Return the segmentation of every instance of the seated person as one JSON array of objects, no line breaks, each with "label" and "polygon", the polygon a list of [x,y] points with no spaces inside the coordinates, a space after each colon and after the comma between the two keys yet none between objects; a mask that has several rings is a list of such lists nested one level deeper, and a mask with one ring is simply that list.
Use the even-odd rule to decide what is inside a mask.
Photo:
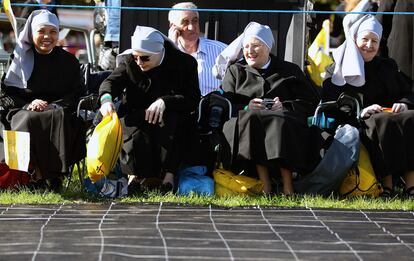
[{"label": "seated person", "polygon": [[82,89],[80,78],[79,62],[73,55],[56,46],[59,34],[59,22],[57,16],[46,10],[37,10],[32,12],[19,38],[22,46],[16,45],[13,55],[13,59],[9,69],[2,82],[2,92],[6,94],[8,98],[7,108],[9,109],[7,116],[11,129],[18,131],[25,131],[30,133],[30,161],[36,168],[36,173],[39,178],[51,180],[52,188],[59,188],[63,175],[69,171],[69,167],[85,156],[85,136],[82,126],[82,122],[77,119],[75,114],[77,101]]},{"label": "seated person", "polygon": [[[199,13],[194,10],[184,10],[187,9],[197,9],[197,6],[191,2],[182,2],[172,6],[173,10],[169,11],[168,18],[170,24],[169,37],[178,47],[182,51],[192,55],[197,60],[198,66],[199,87],[202,95],[204,96],[218,89],[221,83],[220,79],[216,79],[212,73],[212,67],[218,54],[222,52],[227,45],[218,41],[205,38],[200,35]],[[182,9],[180,10],[174,10],[175,9]]]},{"label": "seated person", "polygon": [[197,63],[193,57],[178,50],[170,40],[160,32],[150,27],[137,26],[134,34],[131,38],[131,49],[126,51],[118,57],[124,60],[100,86],[99,94],[101,103],[100,111],[103,116],[113,113],[115,109],[112,98],[122,95],[121,103],[117,112],[122,124],[124,143],[121,151],[120,160],[123,172],[129,175],[135,175],[138,179],[164,176],[162,190],[171,190],[174,185],[174,174],[179,166],[182,156],[182,152],[186,150],[185,137],[186,133],[195,129],[195,121],[190,120],[190,113],[196,110],[201,94],[198,86]]},{"label": "seated person", "polygon": [[323,82],[323,101],[336,100],[340,94],[344,92],[357,98],[361,101],[363,128],[361,139],[369,151],[376,175],[381,179],[384,187],[384,196],[390,196],[393,188],[392,176],[404,175],[406,184],[406,192],[412,198],[414,194],[414,153],[412,149],[414,145],[414,110],[414,96],[410,87],[410,81],[405,78],[399,70],[394,60],[376,56],[378,51],[382,32],[382,27],[376,18],[371,15],[367,15],[354,20],[347,34],[346,40],[334,53],[335,63],[327,71],[332,75]]},{"label": "seated person", "polygon": [[224,124],[223,131],[235,159],[253,163],[259,177],[264,183],[264,193],[271,193],[271,184],[269,174],[269,169],[274,168],[279,169],[282,177],[283,187],[283,193],[288,195],[293,193],[292,180],[292,171],[306,172],[312,170],[308,168],[307,145],[309,140],[308,136],[307,117],[312,114],[319,100],[308,83],[303,73],[297,65],[279,59],[270,53],[275,41],[271,29],[267,26],[251,22],[240,36],[229,45],[217,60],[226,63],[216,64],[217,72],[226,71],[219,67],[225,66],[227,61],[236,61],[243,53],[244,58],[229,66],[224,76],[222,88],[225,92],[225,96],[231,101],[235,117]]}]

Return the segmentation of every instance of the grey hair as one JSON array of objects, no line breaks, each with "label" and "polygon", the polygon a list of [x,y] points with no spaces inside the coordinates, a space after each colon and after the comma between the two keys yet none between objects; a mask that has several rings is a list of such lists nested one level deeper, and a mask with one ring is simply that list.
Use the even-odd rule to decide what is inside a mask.
[{"label": "grey hair", "polygon": [[[168,14],[168,19],[170,23],[178,23],[178,21],[180,18],[180,12],[183,10],[170,10]],[[192,2],[183,2],[181,3],[175,4],[175,5],[171,7],[174,9],[197,9],[197,6]],[[197,15],[198,18],[199,16],[199,15],[198,11],[194,11]]]}]

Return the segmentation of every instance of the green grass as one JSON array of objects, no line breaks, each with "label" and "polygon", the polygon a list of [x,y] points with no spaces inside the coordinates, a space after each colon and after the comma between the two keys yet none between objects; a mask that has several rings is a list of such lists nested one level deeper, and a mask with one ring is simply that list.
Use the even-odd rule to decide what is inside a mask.
[{"label": "green grass", "polygon": [[297,196],[287,197],[278,195],[270,196],[242,196],[220,197],[216,196],[210,197],[196,195],[184,196],[180,196],[170,193],[164,195],[156,191],[148,191],[136,196],[130,196],[113,200],[111,199],[106,199],[86,193],[82,189],[76,175],[73,175],[74,179],[69,185],[69,187],[61,193],[56,193],[45,191],[31,191],[24,189],[17,191],[4,191],[0,192],[0,204],[6,205],[15,204],[85,204],[89,203],[100,204],[114,201],[122,203],[156,203],[160,202],[184,205],[204,206],[211,205],[224,207],[251,206],[296,207],[327,208],[360,209],[404,210],[414,210],[414,200],[405,200],[397,197],[389,200],[359,197],[357,198],[340,198],[333,196],[326,198],[318,196]]},{"label": "green grass", "polygon": [[[185,205],[205,206],[212,205],[225,207],[246,206],[255,206],[294,207],[329,208],[358,209],[410,210],[414,210],[414,200],[404,200],[397,198],[389,200],[365,198],[342,199],[335,197],[324,198],[317,196],[296,196],[292,197],[278,196],[254,196],[208,197],[195,195],[185,196],[180,196],[170,193],[164,195],[155,191],[150,191],[138,196],[130,196],[114,200],[121,203],[156,203],[161,202]],[[4,191],[0,193],[0,204],[8,205],[13,204],[58,204],[63,203],[67,204],[106,203],[113,201],[110,199],[105,199],[87,194],[73,185],[66,192],[58,193],[22,190],[18,192],[14,191]]]}]

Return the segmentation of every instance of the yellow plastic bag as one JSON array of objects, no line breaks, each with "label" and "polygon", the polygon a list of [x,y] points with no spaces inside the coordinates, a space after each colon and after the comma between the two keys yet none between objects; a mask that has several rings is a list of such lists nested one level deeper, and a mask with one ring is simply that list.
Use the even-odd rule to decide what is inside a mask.
[{"label": "yellow plastic bag", "polygon": [[341,195],[349,197],[354,196],[366,196],[377,197],[383,192],[381,184],[377,180],[370,160],[368,152],[364,145],[360,143],[360,153],[357,168],[352,168],[348,173],[340,187],[339,191]]},{"label": "yellow plastic bag", "polygon": [[88,174],[92,182],[96,182],[109,174],[114,167],[122,147],[123,141],[121,124],[116,113],[112,113],[112,117],[109,115],[105,116],[102,120],[96,127],[91,137],[87,146],[87,154],[86,161]]},{"label": "yellow plastic bag", "polygon": [[219,196],[226,196],[238,194],[243,194],[248,195],[262,193],[264,185],[261,181],[250,177],[239,175],[234,175],[231,171],[225,170],[221,168],[216,168],[213,173],[215,184],[215,194]]}]

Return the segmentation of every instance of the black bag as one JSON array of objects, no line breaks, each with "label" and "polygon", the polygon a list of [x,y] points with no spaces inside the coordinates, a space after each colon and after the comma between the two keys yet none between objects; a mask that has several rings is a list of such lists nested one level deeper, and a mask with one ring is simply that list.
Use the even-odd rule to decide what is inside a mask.
[{"label": "black bag", "polygon": [[[339,111],[348,117],[358,120],[360,109],[359,103],[357,99],[342,93],[337,101],[332,101],[319,104],[313,117],[311,128],[317,128],[315,134],[320,136],[316,136],[314,140],[320,140],[320,138],[325,141],[314,145],[319,146],[321,160],[314,170],[310,173],[303,176],[300,176],[298,180],[294,182],[294,190],[299,193],[328,196],[333,192],[337,192],[343,180],[351,167],[358,161],[360,144],[359,130],[351,125],[347,124],[342,125],[338,125],[335,118],[335,124],[329,124],[328,119],[325,113],[331,111]],[[315,158],[320,155],[310,155]]]},{"label": "black bag", "polygon": [[[346,124],[338,127],[334,136],[332,142],[325,152],[321,152],[324,154],[321,161],[313,171],[305,176],[301,176],[298,180],[294,182],[294,188],[295,192],[306,194],[329,196],[333,192],[338,191],[340,185],[351,167],[357,162],[359,155],[359,149],[360,141],[358,129],[350,125]],[[327,139],[332,136],[326,132],[322,132],[323,137]]]}]

